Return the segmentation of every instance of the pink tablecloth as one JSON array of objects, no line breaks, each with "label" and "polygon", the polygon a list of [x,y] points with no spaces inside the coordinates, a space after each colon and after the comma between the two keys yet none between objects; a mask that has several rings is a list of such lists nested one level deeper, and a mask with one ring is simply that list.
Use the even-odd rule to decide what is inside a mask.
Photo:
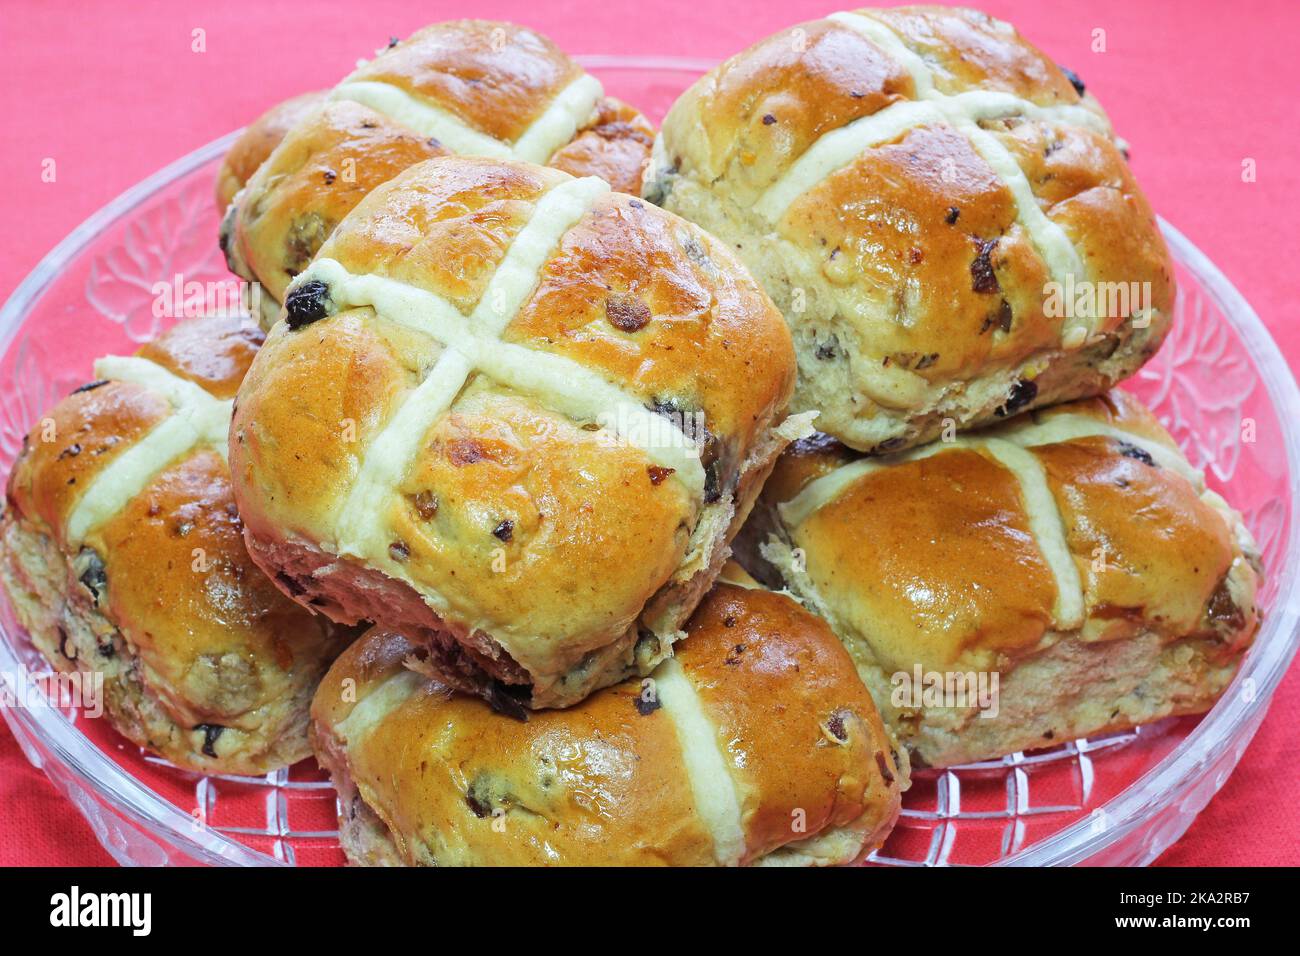
[{"label": "pink tablecloth", "polygon": [[[428,22],[465,15],[516,20],[538,27],[571,52],[656,53],[721,58],[784,26],[837,9],[832,0],[549,0],[479,0],[475,2],[370,0],[336,3],[272,0],[211,8],[189,0],[138,0],[131,4],[8,0],[0,9],[0,114],[5,120],[0,170],[7,227],[0,232],[0,297],[6,296],[48,249],[95,209],[155,169],[245,122],[281,97],[331,84],[360,56]],[[982,0],[987,11],[1015,22],[1028,37],[1085,78],[1132,146],[1132,163],[1154,206],[1215,260],[1258,311],[1294,365],[1300,349],[1296,310],[1296,172],[1300,167],[1296,90],[1300,89],[1300,58],[1292,48],[1300,13],[1294,0],[1134,2],[1130,0]],[[1300,747],[1292,728],[1300,723],[1300,677],[1293,668],[1242,765],[1181,842],[1162,857],[1167,864],[1300,864],[1300,806],[1294,790]],[[0,864],[93,864],[110,862],[83,821],[25,761],[8,732],[0,729]],[[41,179],[45,159],[56,160],[56,182]],[[1091,50],[1097,30],[1105,31],[1105,53]],[[1254,160],[1255,181],[1242,181],[1245,160]],[[201,29],[204,52],[192,49]]]}]

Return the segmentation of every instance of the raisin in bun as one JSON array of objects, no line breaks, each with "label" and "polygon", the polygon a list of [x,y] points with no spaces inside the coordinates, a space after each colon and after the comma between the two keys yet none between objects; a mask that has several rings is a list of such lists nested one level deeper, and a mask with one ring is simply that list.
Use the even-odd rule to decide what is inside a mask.
[{"label": "raisin in bun", "polygon": [[544,37],[526,28],[481,19],[432,24],[361,65],[328,94],[327,104],[301,117],[231,205],[222,226],[221,243],[231,269],[243,278],[260,283],[260,308],[265,328],[275,320],[288,283],[306,265],[341,219],[374,187],[419,161],[447,153],[517,159],[551,165],[575,175],[598,175],[620,191],[639,193],[655,130],[636,110],[603,94],[601,84]]},{"label": "raisin in bun", "polygon": [[215,193],[218,209],[224,212],[238,193],[294,126],[324,101],[326,93],[318,91],[299,95],[275,105],[247,127],[230,148],[218,173]]},{"label": "raisin in bun", "polygon": [[97,378],[55,406],[32,430],[9,478],[7,502],[0,528],[0,582],[36,647],[60,671],[103,675],[103,703],[108,719],[125,737],[181,766],[208,772],[259,774],[307,756],[307,716],[312,692],[345,638],[331,624],[284,598],[250,561],[243,543],[225,460],[231,401],[261,339],[261,331],[232,319],[206,319],[183,323],[129,357],[108,357],[95,364]]},{"label": "raisin in bun", "polygon": [[313,705],[313,743],[340,794],[340,839],[351,863],[367,865],[822,865],[854,862],[882,843],[897,817],[907,774],[849,657],[823,622],[783,595],[720,583],[696,610],[675,658],[662,662],[650,676],[603,689],[571,709],[530,714],[528,721],[514,720],[418,674],[420,647],[398,635],[375,628],[341,656],[322,684]]},{"label": "raisin in bun", "polygon": [[[862,458],[826,436],[797,443],[779,462],[744,537],[745,564],[769,579],[772,572],[809,607],[824,615],[852,652],[890,727],[923,764],[946,767],[1209,709],[1229,683],[1257,628],[1258,557],[1238,514],[1210,489],[1147,409],[1120,390],[1099,397],[1042,410],[1002,426],[893,456]],[[994,709],[950,699],[939,705],[906,694],[916,674],[998,676]]]},{"label": "raisin in bun", "polygon": [[1022,410],[1098,393],[1136,370],[1159,346],[1170,319],[1174,287],[1168,251],[1104,113],[1078,82],[1002,22],[971,10],[912,7],[836,14],[780,33],[725,62],[688,89],[665,118],[644,195],[708,229],[733,248],[782,309],[794,333],[800,374],[793,410],[819,409],[818,428],[858,450],[887,452],[939,436],[946,423],[965,428]]},{"label": "raisin in bun", "polygon": [[727,249],[696,227],[588,176],[579,180],[551,168],[495,159],[445,157],[413,167],[375,190],[345,219],[289,291],[285,319],[276,324],[240,392],[232,433],[232,470],[253,558],[295,598],[344,623],[371,621],[430,644],[443,681],[512,708],[565,706],[632,673],[646,673],[668,653],[682,623],[711,583],[772,462],[799,426],[783,419],[795,372],[789,333],[774,306]]}]

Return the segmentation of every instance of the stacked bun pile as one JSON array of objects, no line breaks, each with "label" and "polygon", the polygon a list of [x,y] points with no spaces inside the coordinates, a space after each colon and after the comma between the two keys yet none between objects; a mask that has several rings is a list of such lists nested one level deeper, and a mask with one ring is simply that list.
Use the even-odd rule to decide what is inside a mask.
[{"label": "stacked bun pile", "polygon": [[[339,790],[340,839],[351,862],[368,865],[824,865],[859,861],[888,838],[913,766],[948,767],[1209,708],[1229,684],[1257,628],[1258,555],[1236,512],[1206,485],[1151,413],[1115,385],[1155,353],[1169,325],[1175,291],[1169,254],[1104,112],[1083,86],[1003,23],[973,11],[906,8],[844,12],[779,33],[711,70],[677,100],[659,133],[539,34],[482,20],[436,24],[380,52],[333,88],[276,106],[235,144],[218,179],[223,248],[233,271],[258,285],[260,331],[217,319],[179,327],[132,359],[103,359],[96,383],[55,410],[59,441],[31,445],[9,480],[2,579],[38,646],[59,668],[105,666],[116,689],[110,719],[130,738],[183,765],[220,769],[289,763],[311,746]],[[221,542],[223,585],[167,556],[194,535]],[[899,688],[937,673],[994,694],[900,697]],[[175,604],[204,627],[135,600],[142,592],[190,596]],[[222,596],[248,609],[219,625],[203,610]]]}]

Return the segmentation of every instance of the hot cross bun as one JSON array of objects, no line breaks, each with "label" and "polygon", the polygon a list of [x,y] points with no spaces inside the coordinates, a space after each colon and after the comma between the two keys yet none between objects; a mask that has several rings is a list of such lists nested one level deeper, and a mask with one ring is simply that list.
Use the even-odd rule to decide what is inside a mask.
[{"label": "hot cross bun", "polygon": [[283,597],[248,558],[230,486],[226,455],[231,402],[263,334],[236,319],[205,319],[181,324],[129,357],[107,357],[96,363],[96,379],[58,404],[34,427],[10,476],[0,534],[0,581],[36,647],[57,670],[102,678],[102,701],[109,721],[126,737],[178,765],[204,771],[257,774],[307,757],[307,711],[316,684],[347,638],[340,630]]},{"label": "hot cross bun", "polygon": [[774,458],[801,427],[783,419],[795,372],[789,333],[772,303],[729,252],[703,231],[598,179],[507,160],[447,156],[417,165],[377,188],[343,222],[288,291],[285,319],[275,325],[241,390],[232,432],[232,469],[251,554],[290,594],[340,622],[371,621],[429,644],[442,680],[512,710],[570,705],[598,688],[651,669],[668,654],[681,626],[712,581]]},{"label": "hot cross bun", "polygon": [[818,428],[858,450],[888,452],[931,440],[945,430],[987,423],[1022,410],[1101,392],[1139,367],[1160,345],[1171,317],[1175,278],[1167,249],[1105,114],[1076,77],[1058,67],[1005,23],[972,10],[908,7],[840,13],[779,33],[727,61],[692,86],[674,105],[663,122],[644,196],[708,229],[733,248],[781,308],[794,333],[800,376],[793,409],[819,411]]},{"label": "hot cross bun", "polygon": [[[922,763],[935,767],[964,763],[1209,709],[1231,680],[1257,628],[1258,557],[1239,515],[1211,490],[1148,410],[1121,390],[1041,411],[1000,426],[891,456],[865,458],[824,435],[798,443],[780,459],[743,541],[744,563],[770,581],[779,580],[829,621],[853,654],[888,723]],[[998,679],[996,700],[923,699],[910,693],[933,683],[932,675]]]},{"label": "hot cross bun", "polygon": [[721,582],[694,613],[676,657],[663,662],[648,676],[603,689],[570,709],[532,714],[527,722],[517,722],[418,674],[420,645],[377,628],[342,655],[322,684],[313,705],[313,739],[321,764],[330,771],[340,795],[340,839],[351,862],[372,865],[820,865],[854,862],[882,843],[899,814],[900,790],[907,786],[905,757],[897,755],[852,662],[823,622],[782,595]]}]

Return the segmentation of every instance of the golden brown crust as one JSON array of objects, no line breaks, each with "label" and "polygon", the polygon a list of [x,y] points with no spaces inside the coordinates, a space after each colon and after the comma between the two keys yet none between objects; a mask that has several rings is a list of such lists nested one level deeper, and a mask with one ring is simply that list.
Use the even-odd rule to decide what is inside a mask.
[{"label": "golden brown crust", "polygon": [[[657,174],[646,183],[646,194],[731,243],[784,312],[795,333],[802,378],[793,408],[821,410],[818,427],[860,450],[894,451],[937,437],[950,418],[959,427],[981,424],[1003,414],[1101,391],[1137,368],[1157,348],[1172,313],[1173,271],[1159,228],[1098,106],[1075,91],[1065,73],[1005,24],[970,10],[910,7],[856,11],[849,20],[819,20],[776,35],[724,63],[681,96],[664,121]],[[910,108],[915,114],[898,129],[884,122],[880,139],[863,138],[854,153],[805,180],[784,205],[765,206],[816,143]],[[1034,200],[1033,210],[1021,210],[1008,168]],[[975,117],[958,122],[944,110],[955,103]],[[935,92],[919,88],[918,70]],[[1081,299],[1090,284],[1096,300]]]},{"label": "golden brown crust", "polygon": [[[1097,398],[1029,414],[1003,426],[875,462],[853,457],[835,442],[805,442],[779,460],[759,507],[768,536],[761,553],[802,599],[825,613],[864,669],[876,676],[872,691],[889,695],[891,673],[1001,672],[1006,723],[973,721],[967,729],[951,710],[938,716],[895,708],[886,715],[904,722],[903,739],[948,728],[925,744],[928,762],[976,759],[1043,742],[1025,734],[1032,727],[1083,734],[1208,707],[1227,683],[1257,627],[1255,549],[1235,512],[1205,486],[1149,411],[1117,389]],[[1106,694],[1119,703],[1104,709],[1097,701]]]},{"label": "golden brown crust", "polygon": [[593,175],[605,180],[616,191],[639,197],[655,136],[654,127],[637,109],[610,96],[600,101],[596,115],[570,142],[551,155],[548,165],[578,177]]},{"label": "golden brown crust", "polygon": [[1083,415],[1104,424],[1159,444],[1175,452],[1179,448],[1152,411],[1124,389],[1113,389],[1097,396],[1034,411],[1033,420],[1040,423],[1050,423],[1056,418],[1068,415]]},{"label": "golden brown crust", "polygon": [[[110,718],[125,735],[180,765],[204,769],[256,774],[305,755],[305,706],[315,682],[340,646],[335,628],[285,599],[252,563],[245,549],[225,461],[215,448],[199,444],[164,462],[122,508],[74,540],[69,519],[98,476],[175,413],[167,397],[143,384],[111,380],[74,393],[50,411],[29,437],[9,479],[4,581],[38,647],[59,667],[108,669]],[[262,333],[236,319],[204,319],[182,324],[139,350],[136,355],[198,385],[216,398],[231,398],[254,354]],[[103,660],[80,658],[64,649],[89,634],[114,653]]]},{"label": "golden brown crust", "polygon": [[871,628],[874,652],[888,670],[907,670],[918,659],[926,669],[949,670],[969,652],[1022,653],[1034,647],[1050,625],[1056,590],[1048,564],[1034,545],[1027,514],[1015,481],[1000,463],[978,450],[953,450],[868,474],[808,519],[795,531],[795,539],[809,548],[809,574],[819,594],[842,605]]},{"label": "golden brown crust", "polygon": [[546,37],[528,28],[497,21],[464,19],[428,25],[376,57],[349,76],[349,81],[379,82],[395,86],[448,111],[465,124],[504,142],[515,142],[562,89],[583,73],[581,68]]},{"label": "golden brown crust", "polygon": [[888,739],[869,694],[857,678],[851,659],[824,623],[786,596],[721,583],[703,602],[687,625],[687,636],[675,658],[690,677],[703,708],[733,763],[740,796],[748,863],[791,842],[791,823],[797,817],[807,835],[857,824],[870,834],[888,828],[896,811],[898,769]]},{"label": "golden brown crust", "polygon": [[[1032,244],[1016,224],[1017,206],[1010,191],[960,133],[948,127],[919,127],[897,142],[869,149],[794,202],[784,220],[806,248],[825,246],[824,269],[833,282],[862,282],[874,290],[877,305],[907,289],[900,311],[872,324],[853,329],[857,340],[882,356],[882,363],[935,382],[972,376],[988,364],[1016,359],[1051,346],[1060,329],[1042,316],[1042,289],[1052,278]],[[991,264],[1001,296],[972,281],[972,263],[987,243],[994,242]],[[877,227],[883,210],[906,210],[912,225],[904,230]],[[872,184],[873,202],[861,202],[865,184]],[[961,212],[956,223],[948,224],[952,208]],[[1004,300],[1011,316],[1002,330]]]},{"label": "golden brown crust", "polygon": [[[444,631],[499,665],[497,676],[532,684],[532,702],[569,702],[628,673],[639,627],[654,631],[663,652],[715,572],[734,515],[746,513],[760,476],[785,440],[772,437],[794,378],[788,333],[767,299],[725,249],[702,232],[631,196],[600,195],[557,239],[501,337],[520,363],[497,373],[471,372],[447,409],[415,427],[421,438],[386,495],[372,503],[374,543],[348,546],[338,562],[341,522],[379,438],[445,354],[437,339],[382,309],[331,307],[333,313],[295,330],[278,323],[240,393],[230,460],[255,557],[273,573],[291,565],[299,599],[322,598],[321,610],[341,620],[376,619],[369,598],[396,581],[377,612],[384,624]],[[323,247],[317,265],[433,294],[465,316],[474,310],[503,258],[550,191],[584,186],[559,171],[507,161],[449,157],[409,170],[371,193]],[[702,458],[688,462],[698,475],[662,466],[635,437],[625,442],[601,419],[609,405],[578,412],[555,392],[556,382],[509,384],[542,357],[570,363],[562,376],[593,373],[654,430],[694,427]],[[326,595],[334,571],[359,575],[356,587]],[[319,300],[347,294],[339,285]]]},{"label": "golden brown crust", "polygon": [[[237,404],[231,440],[231,465],[244,522],[253,529],[277,523],[293,534],[310,533],[312,527],[290,521],[292,515],[340,503],[357,471],[367,435],[363,429],[354,441],[348,427],[377,430],[385,405],[407,386],[409,373],[396,364],[382,335],[357,312],[349,312],[326,320],[299,334],[292,334],[282,322],[272,331],[263,349],[264,358],[253,365]],[[242,486],[255,471],[263,494],[255,497],[242,494]],[[274,386],[262,385],[269,378]]]},{"label": "golden brown crust", "polygon": [[858,457],[853,451],[831,436],[819,432],[793,442],[778,460],[764,489],[762,500],[766,502],[784,502],[794,497],[802,487],[813,480]]},{"label": "golden brown crust", "polygon": [[[691,87],[672,107],[663,130],[668,160],[680,170],[697,166],[708,176],[737,176],[749,198],[756,199],[760,189],[775,181],[787,165],[825,134],[915,94],[914,85],[906,70],[863,36],[823,19],[778,33],[724,62]],[[777,126],[788,148],[778,151],[771,149]],[[687,122],[708,116],[696,129],[699,139],[687,134]]]},{"label": "golden brown crust", "polygon": [[[96,380],[78,389],[49,411],[28,436],[8,481],[9,500],[28,520],[39,521],[42,530],[67,547],[66,523],[75,505],[94,478],[172,413],[170,403],[162,394],[134,382]],[[263,339],[261,331],[236,318],[214,318],[181,323],[159,338],[142,346],[136,354],[199,386],[219,400],[233,397]]]},{"label": "golden brown crust", "polygon": [[1042,105],[1080,103],[1080,95],[1060,68],[1020,35],[1013,26],[976,10],[935,6],[909,6],[860,11],[888,25],[925,59],[935,75],[935,84],[945,93],[956,93],[972,87],[1006,90]]},{"label": "golden brown crust", "polygon": [[1237,556],[1231,528],[1186,480],[1172,480],[1140,459],[1117,453],[1114,440],[1100,437],[1046,446],[1033,451],[1043,466],[1067,530],[1067,540],[1083,578],[1085,605],[1099,624],[1097,640],[1129,636],[1140,627],[1155,627],[1170,635],[1189,633],[1200,627],[1215,592]]},{"label": "golden brown crust", "polygon": [[[539,275],[538,284],[503,335],[502,340],[569,357],[601,371],[609,381],[626,381],[647,404],[671,404],[677,412],[703,411],[711,433],[733,440],[732,454],[751,445],[755,427],[780,410],[790,387],[791,371],[783,360],[790,337],[780,323],[769,322],[771,303],[726,248],[712,238],[636,198],[612,194],[598,201],[588,215],[568,230]],[[465,158],[426,165],[422,175],[404,175],[370,197],[321,249],[321,257],[337,259],[352,272],[382,275],[434,292],[466,312],[478,301],[502,254],[528,218],[537,199],[566,178],[542,168],[511,162]]]},{"label": "golden brown crust", "polygon": [[[603,634],[613,621],[617,631],[626,630],[638,616],[646,597],[674,572],[689,538],[680,521],[694,509],[685,490],[676,482],[654,483],[642,455],[632,448],[604,449],[599,436],[519,396],[495,394],[485,385],[468,389],[451,413],[433,428],[426,453],[407,474],[390,525],[411,552],[408,561],[423,585],[442,595],[461,617],[476,617],[485,631],[508,630],[528,634]],[[440,506],[432,521],[421,517],[417,498],[425,489],[437,489]],[[636,559],[620,563],[617,574],[601,569],[631,542]],[[573,663],[600,644],[577,641],[564,653]],[[507,542],[492,532],[505,520],[513,526]],[[503,570],[491,572],[495,555]],[[566,610],[556,607],[560,595]]]},{"label": "golden brown crust", "polygon": [[218,173],[215,192],[218,209],[223,212],[260,166],[279,144],[289,130],[324,100],[326,92],[318,91],[298,95],[273,106],[249,125],[230,148]]},{"label": "golden brown crust", "polygon": [[727,439],[717,451],[728,456],[723,469],[731,474],[739,463],[735,456],[753,445],[758,429],[783,407],[789,387],[788,372],[771,359],[788,349],[789,335],[782,326],[752,321],[770,308],[770,302],[723,246],[703,233],[685,233],[682,222],[637,199],[612,195],[597,205],[589,217],[569,232],[544,271],[535,294],[506,333],[505,340],[572,358],[616,381],[627,381],[646,404],[670,402],[677,411],[702,412],[711,434]]},{"label": "golden brown crust", "polygon": [[[313,705],[313,737],[321,762],[382,821],[402,863],[448,865],[712,865],[722,852],[693,788],[721,782],[694,776],[686,748],[701,743],[721,755],[733,789],[744,846],[735,862],[754,863],[785,848],[800,862],[850,862],[880,843],[897,816],[903,779],[878,716],[846,653],[821,621],[780,595],[720,584],[693,617],[679,663],[715,739],[686,743],[693,727],[679,714],[680,700],[656,696],[656,679],[608,687],[570,709],[532,714],[525,723],[497,715],[482,703],[400,674],[417,646],[393,634],[373,629],[342,656],[324,680]],[[800,841],[830,840],[833,831],[844,839],[820,857]],[[359,809],[345,803],[340,827]]]},{"label": "golden brown crust", "polygon": [[141,346],[136,355],[154,362],[182,378],[194,382],[218,399],[232,399],[236,393],[265,337],[261,330],[238,320],[218,319],[181,323],[159,338]]},{"label": "golden brown crust", "polygon": [[556,171],[518,162],[466,157],[448,157],[387,181],[355,209],[345,229],[336,229],[319,254],[343,263],[352,273],[377,274],[438,293],[464,312],[477,302],[510,242],[527,221],[538,198],[568,177]]},{"label": "golden brown crust", "polygon": [[[344,99],[302,114],[255,176],[249,171],[248,188],[232,202],[222,229],[222,246],[231,269],[247,280],[261,282],[264,301],[263,325],[269,328],[288,281],[306,265],[342,218],[374,187],[414,164],[449,151],[437,138],[415,132],[406,117],[386,114]],[[431,25],[380,53],[348,77],[344,84],[370,84],[411,97],[418,108],[438,110],[507,151],[584,72],[549,40],[526,28],[491,21],[462,20]],[[654,129],[638,111],[617,99],[597,99],[590,116],[581,118],[571,141],[554,151],[549,164],[577,176],[594,175],[607,180],[615,189],[638,194],[653,142]]]},{"label": "golden brown crust", "polygon": [[[215,451],[201,451],[158,475],[147,489],[99,531],[100,546],[110,587],[108,614],[165,686],[172,687],[177,710],[193,718],[193,723],[212,722],[257,730],[257,707],[288,691],[293,674],[321,669],[321,638],[328,628],[285,599],[248,559],[224,461]],[[202,682],[204,669],[228,657],[263,663],[255,698],[232,693],[227,700],[203,701],[202,692],[188,693],[187,682]]]}]

